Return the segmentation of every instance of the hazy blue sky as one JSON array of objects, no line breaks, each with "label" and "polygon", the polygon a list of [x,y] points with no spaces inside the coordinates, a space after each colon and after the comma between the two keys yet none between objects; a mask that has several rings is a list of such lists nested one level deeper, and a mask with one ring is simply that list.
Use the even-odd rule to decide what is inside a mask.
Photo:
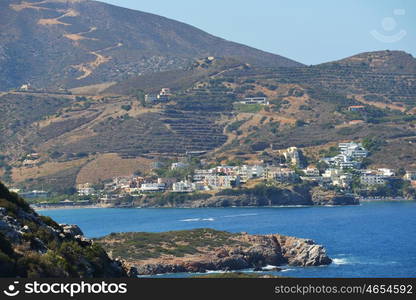
[{"label": "hazy blue sky", "polygon": [[362,52],[387,49],[394,50],[404,50],[416,57],[416,0],[267,0],[212,0],[208,1],[188,0],[148,0],[144,1],[130,0],[101,0],[105,2],[160,15],[190,24],[217,36],[291,58],[306,64],[314,64],[342,58]]}]

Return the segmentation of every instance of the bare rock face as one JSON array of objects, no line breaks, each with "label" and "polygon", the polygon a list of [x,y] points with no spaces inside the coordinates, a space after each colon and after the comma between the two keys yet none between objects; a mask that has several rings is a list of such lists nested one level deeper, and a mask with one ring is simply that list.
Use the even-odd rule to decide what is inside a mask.
[{"label": "bare rock face", "polygon": [[19,224],[15,219],[8,215],[7,216],[7,212],[5,208],[0,208],[0,232],[4,234],[8,239],[15,243],[20,243],[22,239],[22,232],[21,228]]},{"label": "bare rock face", "polygon": [[359,200],[355,198],[355,197],[351,195],[339,194],[337,192],[329,190],[324,190],[319,187],[317,187],[311,190],[311,199],[314,205],[357,205],[359,204]]},{"label": "bare rock face", "polygon": [[77,236],[83,236],[83,233],[81,229],[76,225],[60,224],[63,230],[63,233],[68,236],[71,237],[75,238]]},{"label": "bare rock face", "polygon": [[326,251],[321,245],[317,245],[314,241],[307,239],[302,239],[278,235],[274,235],[278,242],[281,246],[283,255],[286,258],[289,265],[298,266],[314,266],[327,265],[333,261],[327,256]]}]

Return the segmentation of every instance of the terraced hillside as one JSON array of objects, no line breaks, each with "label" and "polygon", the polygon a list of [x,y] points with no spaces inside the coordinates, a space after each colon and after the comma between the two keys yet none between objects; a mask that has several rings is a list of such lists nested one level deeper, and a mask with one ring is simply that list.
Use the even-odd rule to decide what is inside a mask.
[{"label": "terraced hillside", "polygon": [[92,127],[94,136],[63,145],[57,145],[53,150],[65,153],[73,153],[77,151],[90,153],[95,152],[99,149],[104,153],[117,153],[127,157],[133,157],[151,153],[176,155],[177,154],[183,154],[187,151],[211,150],[221,145],[226,139],[222,134],[222,128],[214,124],[209,115],[183,112],[168,111],[165,113],[147,113],[138,118],[133,118],[127,117],[116,119],[107,119]]},{"label": "terraced hillside", "polygon": [[[91,166],[102,161],[103,156],[110,155],[117,168],[121,166],[119,172],[111,172],[107,174],[129,175],[138,170],[143,169],[142,162],[148,159],[156,159],[161,156],[180,156],[189,151],[210,151],[224,144],[228,138],[223,134],[224,124],[216,123],[221,115],[222,107],[210,111],[176,109],[174,104],[167,106],[143,107],[136,98],[127,96],[113,97],[93,97],[67,96],[61,108],[52,106],[38,111],[40,115],[35,118],[26,118],[24,114],[17,114],[14,127],[10,130],[9,142],[3,144],[1,163],[4,179],[10,182],[20,183],[33,188],[52,188],[60,192],[68,192],[73,185],[87,177],[89,181],[94,181],[98,178],[107,179],[106,175],[101,173],[105,171],[101,166],[95,166],[96,173],[94,178],[91,177]],[[28,96],[27,93],[5,94],[0,100],[7,99],[16,104],[24,104]],[[130,167],[125,169],[123,160],[132,162]],[[3,110],[7,111],[15,106],[4,105]],[[42,100],[49,99],[47,95],[38,95]],[[12,124],[5,120],[4,125],[10,127]],[[36,157],[31,157],[34,152]],[[150,170],[146,167],[146,173]]]},{"label": "terraced hillside", "polygon": [[[416,137],[416,83],[412,65],[415,59],[401,52],[387,51],[363,54],[337,62],[317,66],[294,68],[261,68],[229,59],[201,59],[176,72],[170,71],[141,76],[122,81],[93,95],[56,95],[12,92],[0,95],[0,105],[8,117],[1,122],[10,141],[4,149],[2,160],[3,177],[7,180],[32,186],[58,186],[62,191],[77,183],[105,179],[106,168],[99,167],[105,157],[109,157],[121,170],[107,174],[128,175],[139,169],[149,173],[148,161],[157,161],[162,157],[181,157],[188,151],[208,151],[206,158],[213,161],[256,161],[270,158],[276,150],[294,146],[304,148],[306,153],[313,153],[328,148],[341,141],[369,138],[384,142],[372,152],[367,164],[379,167],[415,167],[412,144]],[[169,102],[156,104],[143,103],[143,94],[156,92],[162,87],[171,87],[173,94]],[[271,105],[241,105],[236,102],[248,96],[267,96]],[[355,113],[348,108],[360,104],[364,109]],[[28,162],[26,156],[36,152],[40,157]],[[132,162],[129,168],[123,167],[126,161]],[[91,165],[98,176],[92,176]],[[403,68],[397,67],[399,62],[404,62]],[[15,104],[20,107],[14,113]],[[30,114],[32,107],[37,111]],[[309,162],[314,162],[313,154]]]},{"label": "terraced hillside", "polygon": [[343,94],[358,95],[363,95],[365,100],[377,102],[389,103],[393,103],[409,109],[414,108],[415,104],[416,78],[416,60],[409,54],[399,51],[380,51],[378,52],[365,53],[343,60],[314,66],[295,68],[260,69],[254,68],[250,71],[245,70],[243,74],[240,70],[233,70],[224,74],[224,76],[255,79],[260,81],[269,80],[282,84],[299,84],[315,88],[325,89]]}]

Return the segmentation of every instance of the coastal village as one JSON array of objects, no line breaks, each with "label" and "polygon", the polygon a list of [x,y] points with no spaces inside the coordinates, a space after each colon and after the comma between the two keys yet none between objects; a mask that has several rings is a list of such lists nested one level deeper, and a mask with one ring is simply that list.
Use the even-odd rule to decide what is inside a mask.
[{"label": "coastal village", "polygon": [[[74,299],[102,294],[120,297],[150,293],[152,297],[198,295],[201,291],[207,296],[267,298],[292,295],[413,295],[416,266],[414,235],[416,224],[416,47],[410,29],[415,27],[411,16],[416,7],[403,0],[398,7],[382,1],[374,5],[374,1],[303,2],[283,1],[209,3],[65,0],[8,0],[0,2],[1,36],[0,47],[0,277],[9,279],[3,294],[12,297],[28,294],[55,295]],[[266,279],[267,289],[225,280],[226,287],[214,286],[221,279]],[[174,283],[164,288],[166,281],[179,278],[198,279],[200,286]],[[297,278],[323,278],[317,281]]]},{"label": "coastal village", "polygon": [[[320,154],[319,159],[310,163],[302,150],[296,147],[274,150],[272,146],[265,160],[259,151],[249,163],[241,161],[230,163],[208,161],[205,151],[189,151],[181,157],[154,162],[153,170],[148,174],[131,174],[127,176],[115,177],[99,183],[93,183],[87,182],[75,185],[76,191],[72,197],[51,201],[51,192],[42,190],[22,191],[18,189],[12,189],[27,199],[31,199],[34,205],[42,207],[60,206],[86,206],[91,205],[105,207],[129,207],[134,206],[134,200],[148,195],[167,194],[214,194],[220,191],[254,187],[260,184],[279,187],[285,187],[303,184],[320,187],[324,190],[331,190],[343,195],[348,195],[360,200],[391,199],[403,200],[409,196],[402,193],[386,193],[386,190],[394,190],[394,186],[405,185],[413,189],[416,187],[416,171],[410,170],[396,170],[385,168],[369,169],[365,161],[371,153],[365,146],[363,142],[355,141],[345,141]],[[154,93],[144,95],[144,106],[154,106],[170,102],[174,96],[170,88],[165,87]],[[270,106],[272,102],[265,96],[248,94],[234,104],[242,106]],[[37,153],[30,153],[22,163],[26,168],[35,165],[39,158]],[[365,111],[366,107],[362,105],[352,105],[347,108],[347,112],[360,112]],[[33,89],[28,85],[23,85],[19,91],[28,91]]]},{"label": "coastal village", "polygon": [[[321,158],[317,166],[313,165],[305,166],[302,151],[295,147],[275,151],[279,162],[263,161],[262,163],[249,165],[244,164],[236,165],[209,165],[200,168],[196,166],[204,166],[206,160],[195,157],[195,153],[172,162],[168,165],[161,163],[155,163],[155,170],[162,170],[167,174],[176,174],[170,177],[156,176],[157,172],[150,176],[141,176],[135,175],[119,177],[115,177],[101,184],[86,183],[77,185],[77,201],[67,199],[59,202],[37,202],[36,206],[81,206],[94,204],[104,207],[130,207],[135,198],[150,194],[179,193],[183,194],[206,193],[213,193],[223,190],[238,189],[242,187],[249,187],[260,183],[281,186],[305,183],[319,186],[325,189],[332,190],[345,194],[353,195],[358,198],[364,198],[357,193],[357,189],[362,192],[375,191],[381,187],[401,181],[412,187],[416,187],[416,171],[401,171],[384,168],[376,169],[368,169],[363,167],[363,162],[370,153],[361,143],[351,142],[338,143],[334,156]],[[25,197],[29,199],[48,197],[48,192],[44,191],[20,192]],[[395,196],[403,201],[405,198]],[[383,198],[383,195],[372,198]]]},{"label": "coastal village", "polygon": [[[151,195],[156,197],[168,194],[187,195],[191,197],[196,194],[214,195],[225,190],[237,190],[253,188],[259,185],[273,186],[279,188],[290,188],[304,184],[310,187],[319,187],[325,191],[333,191],[341,195],[347,195],[358,200],[401,200],[413,198],[416,185],[416,170],[380,168],[369,168],[368,157],[372,154],[371,149],[367,149],[363,140],[350,141],[346,140],[327,149],[321,149],[319,156],[311,159],[305,150],[294,146],[284,149],[274,149],[272,144],[261,151],[254,151],[248,160],[218,160],[207,151],[190,151],[178,157],[160,158],[154,157],[153,168],[148,172],[115,177],[97,182],[78,182],[73,193],[64,199],[59,195],[43,189],[29,191],[12,189],[31,201],[34,205],[44,207],[59,206],[86,206],[91,205],[103,207],[134,207],[135,200]],[[270,109],[274,102],[262,93],[248,93],[244,92],[233,102],[234,108],[252,113],[258,109]],[[152,93],[143,94],[143,99],[139,104],[146,108],[160,107],[175,100],[174,89],[163,87]],[[24,167],[36,166],[40,158],[38,153],[31,153],[21,162]],[[343,108],[347,113],[366,113],[367,106],[362,105],[351,105]],[[34,88],[27,84],[20,87],[20,92],[34,92]],[[212,62],[215,57],[207,57],[205,62]],[[412,193],[403,193],[404,187]],[[362,121],[353,119],[352,123]]]}]

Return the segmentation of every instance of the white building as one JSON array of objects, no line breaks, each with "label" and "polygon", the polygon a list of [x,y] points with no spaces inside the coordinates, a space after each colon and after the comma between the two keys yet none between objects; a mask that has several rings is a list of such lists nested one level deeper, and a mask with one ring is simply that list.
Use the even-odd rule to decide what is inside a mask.
[{"label": "white building", "polygon": [[165,190],[166,189],[168,189],[172,188],[173,184],[177,182],[176,178],[159,178],[158,177],[157,182],[160,185],[164,185]]},{"label": "white building", "polygon": [[404,175],[404,179],[410,181],[415,181],[416,179],[416,171],[406,171],[406,174]]},{"label": "white building", "polygon": [[331,178],[342,175],[343,174],[342,170],[331,168],[326,170],[325,171],[323,175],[322,173],[322,177],[325,178]]},{"label": "white building", "polygon": [[243,100],[239,101],[239,103],[244,104],[253,104],[268,105],[270,104],[267,98],[268,97],[247,97]]},{"label": "white building", "polygon": [[162,88],[160,92],[159,92],[157,96],[157,100],[161,102],[165,102],[169,101],[169,97],[171,96],[171,92],[169,88]]},{"label": "white building", "polygon": [[140,190],[143,192],[156,192],[165,190],[165,186],[164,184],[154,183],[143,183],[141,186]]},{"label": "white building", "polygon": [[236,175],[238,171],[239,168],[235,166],[227,166],[221,165],[223,166],[217,166],[215,169],[215,173],[219,174],[232,175]]},{"label": "white building", "polygon": [[189,167],[189,164],[188,163],[180,162],[175,162],[177,163],[172,163],[171,166],[171,170],[180,169]]},{"label": "white building", "polygon": [[85,196],[94,195],[96,191],[95,190],[92,186],[91,184],[87,183],[85,184],[79,184],[77,187],[77,189],[78,195],[83,196]]},{"label": "white building", "polygon": [[215,175],[208,175],[210,176],[206,176],[203,182],[205,186],[206,186],[213,190],[224,189],[230,189],[234,187],[235,186],[240,184],[240,178],[239,176]]},{"label": "white building", "polygon": [[342,169],[353,168],[360,168],[361,164],[361,163],[355,160],[353,160],[353,157],[343,153],[334,157],[321,159],[326,163],[330,165],[338,167]]},{"label": "white building", "polygon": [[332,178],[332,185],[337,186],[344,188],[345,188],[349,187],[353,179],[352,175],[350,174],[341,174],[343,175],[336,176]]},{"label": "white building", "polygon": [[269,180],[273,180],[281,182],[292,182],[299,178],[295,171],[289,168],[271,167],[267,168],[266,167],[266,171],[264,174],[264,179]]},{"label": "white building", "polygon": [[192,188],[192,183],[191,183],[187,181],[183,181],[179,182],[173,183],[172,188],[174,192],[191,192],[195,189]]},{"label": "white building", "polygon": [[169,96],[171,95],[171,91],[170,88],[162,88],[160,92],[159,91],[159,95],[164,95]]},{"label": "white building", "polygon": [[207,175],[208,176],[214,174],[214,169],[207,169],[209,170],[202,169],[198,169],[194,171],[193,181],[203,181]]},{"label": "white building", "polygon": [[361,184],[366,185],[372,186],[379,185],[383,185],[387,183],[385,176],[377,174],[362,174],[360,178],[360,180]]},{"label": "white building", "polygon": [[350,142],[346,143],[339,143],[338,148],[339,146],[340,153],[334,157],[327,158],[323,158],[322,161],[332,166],[335,166],[342,169],[353,168],[357,169],[361,167],[361,161],[368,156],[368,151],[363,147],[361,143]]},{"label": "white building", "polygon": [[348,157],[355,158],[365,158],[368,156],[368,152],[363,146],[361,143],[350,142],[348,143],[340,143],[339,146],[340,152]]},{"label": "white building", "polygon": [[312,177],[320,176],[320,173],[318,169],[314,168],[305,168],[307,169],[303,169],[303,171],[305,175],[305,176]]},{"label": "white building", "polygon": [[294,166],[299,166],[300,163],[299,152],[297,148],[298,147],[290,147],[282,152],[282,153],[285,158],[287,162]]},{"label": "white building", "polygon": [[377,173],[381,175],[386,177],[390,177],[395,176],[395,172],[393,170],[385,168],[381,168],[376,171],[378,171]]},{"label": "white building", "polygon": [[251,179],[260,178],[262,178],[264,175],[265,170],[263,166],[259,165],[243,165],[238,169],[237,173],[241,178],[241,182],[246,182]]}]

